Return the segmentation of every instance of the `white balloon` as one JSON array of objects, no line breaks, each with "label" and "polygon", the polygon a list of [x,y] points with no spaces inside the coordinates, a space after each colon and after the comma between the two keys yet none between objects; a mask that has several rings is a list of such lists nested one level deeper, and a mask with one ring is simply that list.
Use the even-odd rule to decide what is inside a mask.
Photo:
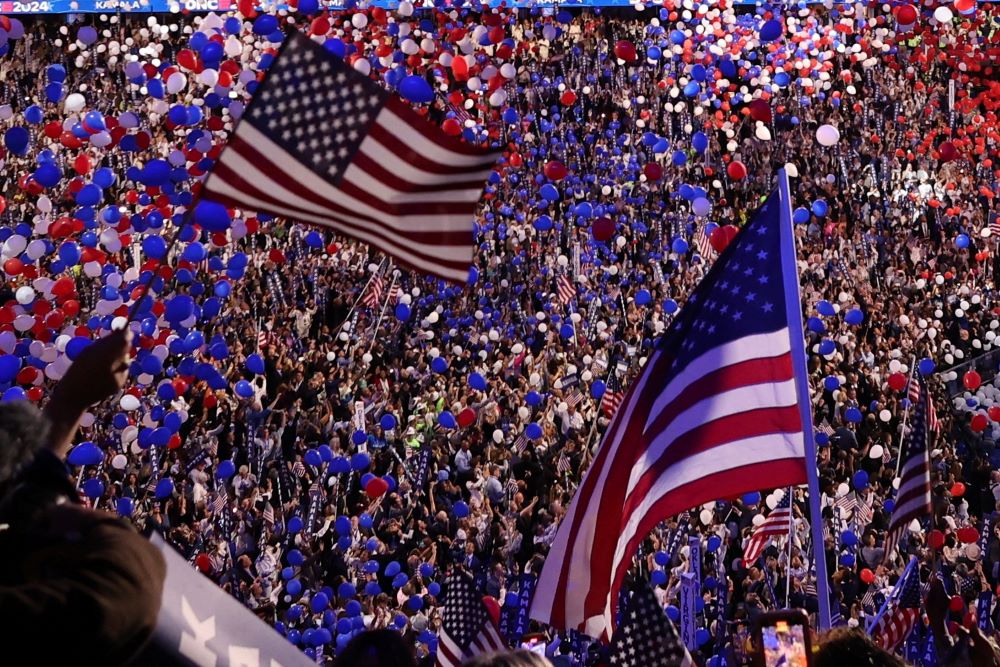
[{"label": "white balloon", "polygon": [[354,27],[358,29],[361,29],[367,26],[368,22],[368,18],[365,14],[361,13],[355,13],[352,17],[351,22]]},{"label": "white balloon", "polygon": [[117,470],[121,470],[125,468],[128,462],[127,457],[123,454],[116,454],[112,459],[111,464],[113,468]]},{"label": "white balloon", "polygon": [[64,102],[64,110],[68,113],[76,113],[80,111],[84,108],[86,101],[83,95],[78,93],[70,93]]},{"label": "white balloon", "polygon": [[175,72],[167,78],[166,89],[169,94],[176,94],[182,91],[187,85],[187,78],[182,72]]},{"label": "white balloon", "polygon": [[[887,409],[882,409],[879,414],[879,417],[882,422],[889,422],[892,416],[891,412]],[[873,456],[872,458],[877,458]]]},{"label": "white balloon", "polygon": [[699,519],[703,525],[710,525],[714,517],[714,513],[710,510],[702,510],[699,515]]},{"label": "white balloon", "polygon": [[934,12],[934,18],[940,23],[949,23],[953,18],[953,13],[949,7],[942,5],[937,8]]},{"label": "white balloon", "polygon": [[850,489],[847,483],[842,483],[837,486],[836,495],[837,497],[841,497],[846,496]]},{"label": "white balloon", "polygon": [[3,255],[11,257],[17,256],[23,252],[27,246],[28,242],[26,238],[22,235],[14,234],[7,239],[3,246]]},{"label": "white balloon", "polygon": [[840,134],[838,129],[832,125],[826,124],[819,127],[816,131],[816,137],[818,142],[823,146],[829,147],[838,143],[840,139]]},{"label": "white balloon", "polygon": [[498,444],[504,441],[504,434],[501,429],[497,429],[493,431],[492,437],[493,441]]},{"label": "white balloon", "polygon": [[869,452],[869,457],[873,459],[879,459],[883,457],[884,453],[884,448],[880,445],[877,444],[872,446]]},{"label": "white balloon", "polygon": [[772,137],[770,130],[766,126],[762,124],[757,127],[755,131],[755,135],[758,140],[763,141],[770,141]]},{"label": "white balloon", "polygon": [[32,302],[35,297],[35,292],[33,288],[25,285],[18,288],[15,293],[15,298],[19,304],[26,305]]},{"label": "white balloon", "polygon": [[705,217],[711,212],[711,203],[707,198],[699,197],[692,202],[692,209],[695,214],[700,217]]},{"label": "white balloon", "polygon": [[765,520],[764,514],[756,514],[752,519],[752,524],[756,527],[761,525]]},{"label": "white balloon", "polygon": [[140,406],[140,402],[138,398],[131,394],[124,394],[120,400],[120,406],[122,410],[129,411],[137,410]]}]

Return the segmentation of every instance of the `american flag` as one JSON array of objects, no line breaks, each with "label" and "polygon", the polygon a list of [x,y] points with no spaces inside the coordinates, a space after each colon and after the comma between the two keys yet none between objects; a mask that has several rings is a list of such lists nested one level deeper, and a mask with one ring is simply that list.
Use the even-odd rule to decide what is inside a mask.
[{"label": "american flag", "polygon": [[835,498],[833,502],[834,507],[842,512],[846,515],[848,515],[856,511],[858,504],[856,496],[852,493],[848,493],[843,496]]},{"label": "american flag", "polygon": [[911,429],[900,453],[902,464],[899,486],[895,501],[896,505],[891,518],[886,538],[884,559],[887,563],[894,557],[896,546],[912,521],[932,514],[930,491],[927,416],[930,400],[926,385],[921,382],[919,399],[915,402],[911,423]]},{"label": "american flag", "polygon": [[609,377],[606,388],[601,401],[601,408],[605,415],[610,418],[617,412],[624,398],[624,393],[621,388],[621,382],[616,373],[612,372]]},{"label": "american flag", "polygon": [[204,196],[229,206],[267,212],[302,222],[321,225],[376,247],[407,267],[457,283],[466,282],[474,251],[473,216],[485,182],[500,154],[469,145],[440,131],[403,102],[297,31],[288,37],[202,188]]},{"label": "american flag", "polygon": [[574,407],[578,405],[583,399],[583,394],[578,390],[574,390],[565,397],[566,404],[570,407]]},{"label": "american flag", "polygon": [[393,284],[389,292],[388,299],[389,304],[393,305],[399,302],[401,287],[397,284]]},{"label": "american flag", "polygon": [[703,259],[708,260],[714,255],[714,249],[711,244],[710,240],[710,236],[703,227],[695,236],[697,252]]},{"label": "american flag", "polygon": [[218,514],[223,511],[228,503],[228,494],[226,486],[221,486],[218,491],[209,508],[212,514]]},{"label": "american flag", "polygon": [[370,288],[363,298],[364,305],[369,308],[375,308],[381,303],[381,296],[384,289],[384,280],[381,274],[378,274],[372,281]]},{"label": "american flag", "polygon": [[262,327],[258,329],[257,340],[257,349],[259,350],[267,346],[269,339],[269,332]]},{"label": "american flag", "polygon": [[512,445],[512,449],[518,454],[522,454],[526,448],[528,443],[528,439],[525,433],[522,432],[515,440]]},{"label": "american flag", "polygon": [[864,499],[859,496],[857,498],[854,517],[857,523],[861,526],[867,526],[874,519],[874,513],[870,504]]},{"label": "american flag", "polygon": [[275,517],[274,513],[274,509],[270,502],[266,502],[262,514],[262,518],[265,523],[269,525],[273,525]]},{"label": "american flag", "polygon": [[889,608],[868,633],[878,645],[892,653],[909,635],[920,616],[921,596],[921,588],[919,576],[919,568],[911,565],[906,570],[903,577],[899,580],[891,595],[892,601]]},{"label": "american flag", "polygon": [[562,474],[568,473],[571,469],[571,464],[568,457],[564,454],[561,454],[558,459],[557,464],[557,473]]},{"label": "american flag", "polygon": [[592,637],[609,637],[613,629],[620,588],[639,545],[657,523],[691,507],[758,489],[763,478],[777,487],[806,483],[805,437],[812,437],[807,401],[798,401],[808,382],[787,179],[779,190],[771,195],[713,265],[652,351],[638,378],[632,382],[605,435],[598,452],[558,530],[541,575],[530,616],[560,629],[576,628]]},{"label": "american flag", "polygon": [[437,654],[436,667],[458,667],[468,658],[490,652],[507,649],[496,624],[490,615],[480,595],[476,590],[473,578],[461,571],[450,576],[446,582],[447,588]]},{"label": "american flag", "polygon": [[831,436],[836,432],[825,417],[818,427],[818,430],[828,436]]},{"label": "american flag", "polygon": [[[927,424],[930,431],[936,433],[940,433],[940,424],[933,401],[929,396],[927,408]],[[920,397],[920,392],[921,382],[916,377],[912,377],[909,384],[907,397],[912,403],[916,404]]]},{"label": "american flag", "polygon": [[564,305],[568,304],[573,301],[576,295],[576,289],[570,277],[565,274],[561,274],[557,280],[557,290],[559,302]]},{"label": "american flag", "polygon": [[792,518],[791,501],[791,493],[787,490],[781,500],[769,514],[765,520],[752,533],[744,550],[743,562],[748,565],[755,562],[760,556],[770,541],[789,536]]},{"label": "american flag", "polygon": [[991,213],[989,215],[989,221],[988,225],[991,235],[995,240],[1000,241],[1000,213]]},{"label": "american flag", "polygon": [[293,463],[292,468],[292,472],[295,476],[300,478],[304,476],[306,472],[305,466],[301,460],[298,460]]},{"label": "american flag", "polygon": [[610,667],[694,667],[695,663],[680,638],[676,628],[659,604],[653,591],[648,585],[643,584],[634,591],[628,603],[628,608],[623,617],[621,625],[617,628],[611,640],[609,662]]}]

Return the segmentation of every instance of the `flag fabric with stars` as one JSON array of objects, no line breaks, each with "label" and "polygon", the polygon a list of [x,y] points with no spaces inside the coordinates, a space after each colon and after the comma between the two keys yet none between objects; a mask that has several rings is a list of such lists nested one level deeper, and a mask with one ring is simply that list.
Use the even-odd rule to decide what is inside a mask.
[{"label": "flag fabric with stars", "polygon": [[381,297],[384,287],[384,281],[381,275],[377,275],[372,281],[372,284],[370,288],[363,298],[363,302],[367,308],[374,308],[379,305],[381,301]]},{"label": "flag fabric with stars", "polygon": [[652,350],[638,377],[632,381],[558,530],[543,568],[530,616],[560,629],[575,628],[595,638],[608,638],[614,630],[620,588],[640,544],[660,521],[701,504],[734,497],[761,487],[792,487],[806,482],[805,442],[813,436],[807,393],[808,377],[788,185],[782,172],[782,183],[723,251]]},{"label": "flag fabric with stars", "polygon": [[557,278],[557,290],[559,302],[563,305],[569,304],[576,297],[576,288],[569,276],[564,273]]},{"label": "flag fabric with stars", "polygon": [[402,101],[299,32],[291,33],[203,185],[203,196],[227,205],[282,216],[300,222],[321,225],[376,247],[409,268],[457,283],[466,282],[474,251],[473,213],[499,154],[448,136]]},{"label": "flag fabric with stars", "polygon": [[612,372],[608,380],[601,402],[601,408],[605,415],[609,418],[613,416],[620,406],[624,397],[624,393],[621,388],[621,382],[616,373]]},{"label": "flag fabric with stars", "polygon": [[921,588],[919,576],[919,568],[910,564],[891,595],[893,601],[890,607],[871,629],[869,633],[877,644],[886,650],[892,652],[908,637],[921,613]]},{"label": "flag fabric with stars", "polygon": [[681,640],[675,627],[658,603],[655,594],[649,586],[644,584],[633,593],[621,623],[611,639],[609,662],[610,667],[694,667],[695,663]]},{"label": "flag fabric with stars", "polygon": [[900,474],[900,481],[895,500],[895,504],[887,532],[884,555],[885,562],[889,562],[894,558],[896,547],[914,519],[922,519],[932,515],[930,476],[930,465],[928,447],[928,415],[930,399],[926,384],[920,380],[920,395],[914,405],[911,417],[910,430],[900,453],[902,464]]},{"label": "flag fabric with stars", "polygon": [[496,624],[489,614],[481,595],[477,592],[472,577],[462,572],[457,572],[448,578],[442,623],[438,645],[436,667],[459,667],[464,660],[477,655],[503,650],[507,648]]}]

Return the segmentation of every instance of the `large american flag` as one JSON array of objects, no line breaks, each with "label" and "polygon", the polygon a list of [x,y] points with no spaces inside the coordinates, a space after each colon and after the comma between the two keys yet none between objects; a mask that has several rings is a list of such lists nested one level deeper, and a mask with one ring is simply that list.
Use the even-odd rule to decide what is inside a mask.
[{"label": "large american flag", "polygon": [[930,400],[926,385],[921,381],[919,399],[915,401],[911,422],[911,428],[900,453],[902,463],[899,486],[886,538],[884,559],[887,563],[893,559],[898,542],[908,529],[909,524],[914,520],[930,516],[932,511],[930,489],[927,416]]},{"label": "large american flag", "polygon": [[575,628],[593,637],[608,637],[613,629],[619,591],[639,544],[657,523],[691,507],[758,489],[763,478],[775,486],[797,485],[806,482],[805,437],[812,437],[808,401],[798,401],[807,378],[790,202],[775,191],[721,255],[652,351],[640,375],[630,386],[561,525],[544,566],[530,616],[558,628]]},{"label": "large american flag", "polygon": [[921,588],[918,567],[911,565],[907,569],[891,594],[892,602],[884,614],[870,630],[869,633],[877,644],[888,651],[893,652],[909,635],[920,616],[921,598]]},{"label": "large american flag", "polygon": [[290,35],[201,189],[204,196],[230,206],[266,212],[302,222],[321,225],[376,247],[407,267],[454,282],[465,283],[473,257],[473,217],[484,183],[500,153],[469,145],[435,127],[406,104],[297,31]]},{"label": "large american flag", "polygon": [[695,662],[682,642],[675,627],[659,604],[652,589],[644,583],[632,594],[621,624],[614,633],[610,646],[609,667],[695,667]]},{"label": "large american flag", "polygon": [[792,518],[791,501],[791,495],[790,490],[786,490],[784,496],[761,524],[757,526],[751,535],[744,550],[743,562],[749,566],[757,560],[771,541],[789,537]]},{"label": "large american flag", "polygon": [[447,588],[437,653],[436,667],[459,667],[467,658],[486,653],[503,650],[507,648],[496,624],[489,614],[480,594],[476,591],[473,579],[465,573],[457,572],[449,577],[446,583]]}]

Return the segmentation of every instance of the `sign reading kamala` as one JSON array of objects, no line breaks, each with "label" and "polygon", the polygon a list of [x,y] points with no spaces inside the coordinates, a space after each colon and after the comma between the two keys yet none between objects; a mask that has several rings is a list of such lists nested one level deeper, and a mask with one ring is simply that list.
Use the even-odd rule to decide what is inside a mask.
[{"label": "sign reading kamala", "polygon": [[203,667],[304,667],[315,664],[285,639],[212,582],[198,572],[158,535],[153,535],[150,540],[163,554],[168,566],[162,602],[155,634],[146,650],[132,663],[137,666],[150,667],[165,665],[179,665]]}]

